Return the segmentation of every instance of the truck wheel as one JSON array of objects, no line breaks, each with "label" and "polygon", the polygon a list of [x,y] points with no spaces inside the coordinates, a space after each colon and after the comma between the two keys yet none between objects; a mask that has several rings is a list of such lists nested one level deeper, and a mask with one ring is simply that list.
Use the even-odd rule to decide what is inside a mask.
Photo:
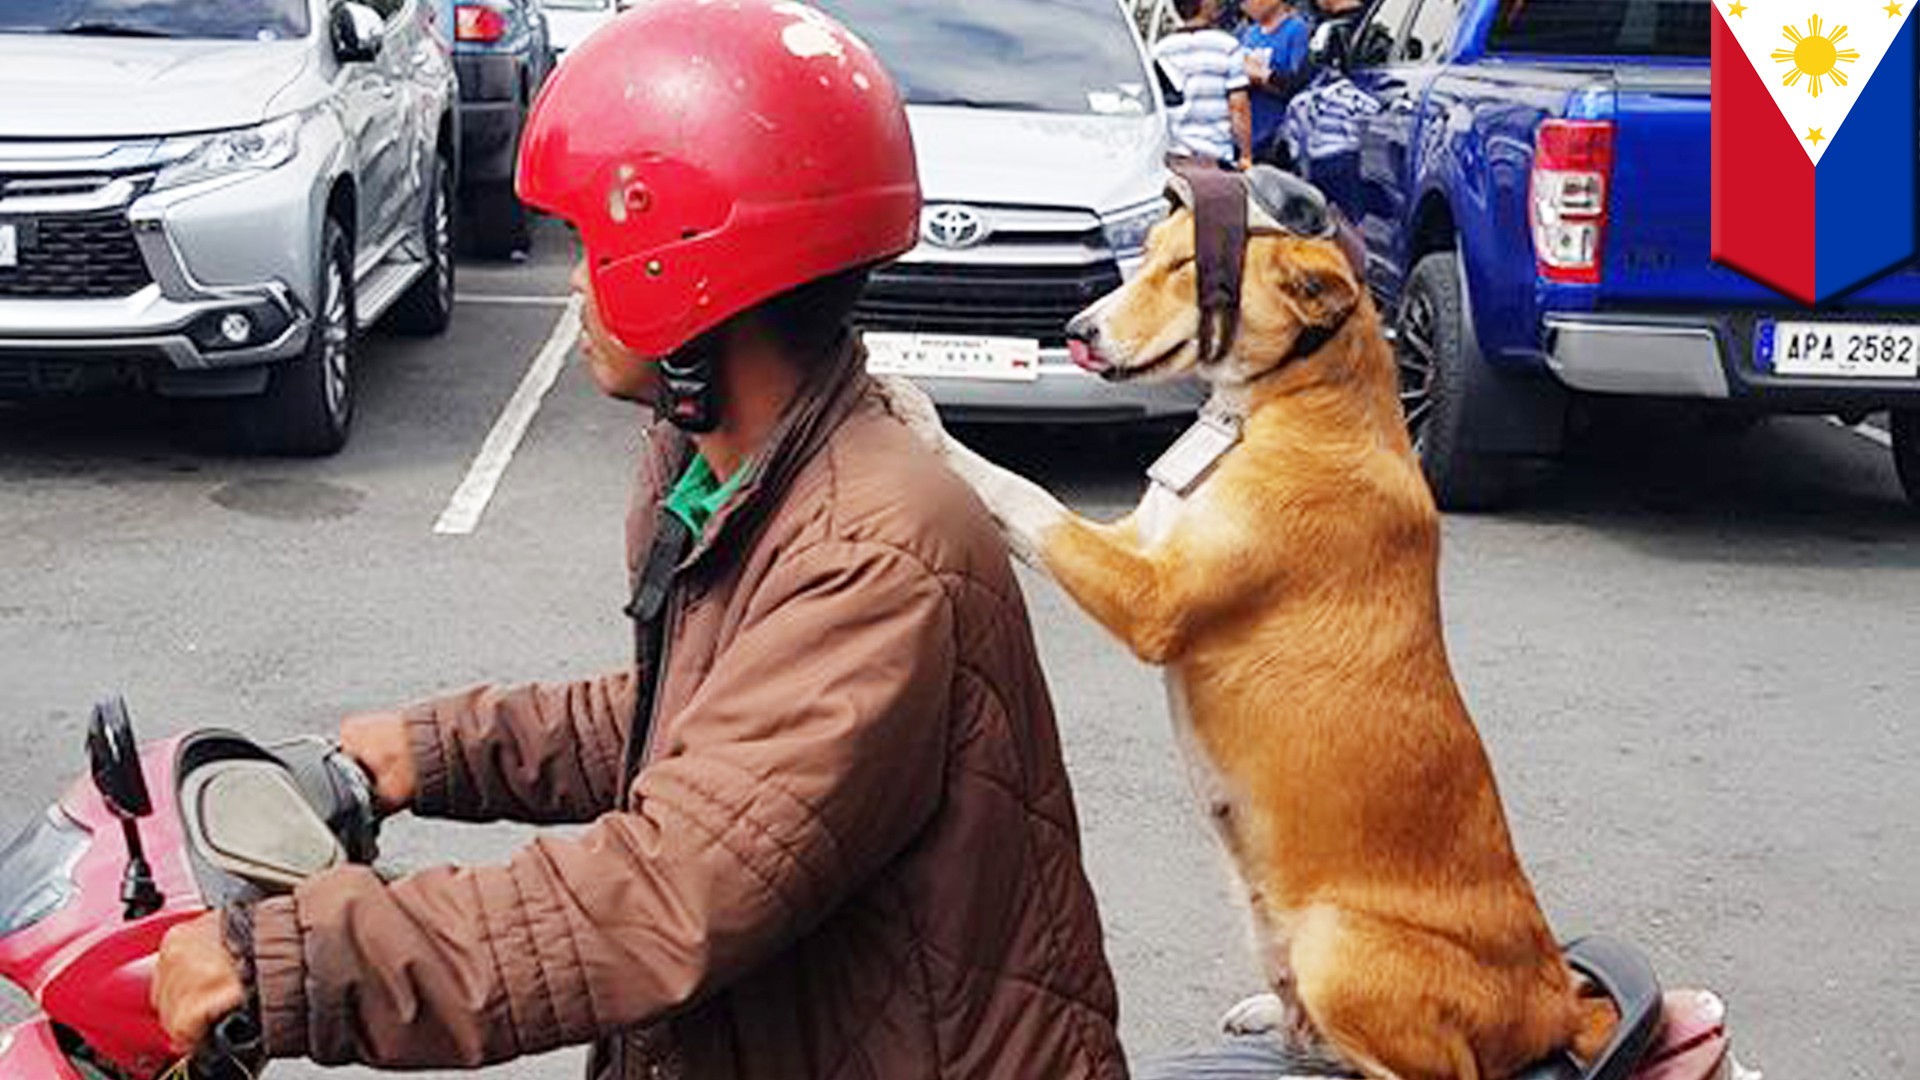
[{"label": "truck wheel", "polygon": [[1464,448],[1467,398],[1473,384],[1467,365],[1483,362],[1465,353],[1464,314],[1456,254],[1443,251],[1420,258],[1408,280],[1397,318],[1396,358],[1399,366],[1401,400],[1417,457],[1437,503],[1445,510],[1480,510],[1494,508],[1510,499],[1517,482],[1514,463],[1500,457],[1473,453]]},{"label": "truck wheel", "polygon": [[476,186],[468,192],[465,234],[470,240],[473,252],[480,257],[491,259],[507,259],[515,253],[531,250],[531,233],[528,212],[518,199],[510,181]]},{"label": "truck wheel", "polygon": [[295,456],[326,456],[345,446],[353,418],[355,399],[354,370],[357,330],[352,248],[343,227],[329,217],[324,229],[315,322],[303,355],[272,367],[266,391],[259,396],[221,403],[227,407],[226,441],[242,452]]},{"label": "truck wheel", "polygon": [[422,237],[426,265],[421,275],[396,302],[386,320],[388,326],[397,332],[413,336],[437,336],[448,328],[452,315],[455,280],[452,171],[444,159],[436,155],[432,185],[423,214]]},{"label": "truck wheel", "polygon": [[1907,499],[1915,508],[1920,509],[1920,410],[1896,410],[1890,415],[1894,458],[1897,472]]}]

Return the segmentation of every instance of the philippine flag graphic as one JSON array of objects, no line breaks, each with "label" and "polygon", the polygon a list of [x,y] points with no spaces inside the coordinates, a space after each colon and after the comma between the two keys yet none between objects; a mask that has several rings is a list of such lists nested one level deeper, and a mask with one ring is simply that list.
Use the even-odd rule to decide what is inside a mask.
[{"label": "philippine flag graphic", "polygon": [[1715,0],[1712,52],[1712,258],[1810,307],[1913,259],[1916,252],[1917,157],[1920,153],[1920,128],[1916,127],[1917,65],[1911,10],[1920,0]]}]

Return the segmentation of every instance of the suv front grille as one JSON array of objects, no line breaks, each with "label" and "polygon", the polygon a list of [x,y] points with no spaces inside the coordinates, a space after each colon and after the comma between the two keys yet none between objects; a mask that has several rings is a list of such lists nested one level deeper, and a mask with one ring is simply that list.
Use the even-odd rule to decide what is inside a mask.
[{"label": "suv front grille", "polygon": [[0,222],[17,226],[18,267],[0,267],[0,298],[114,298],[130,295],[151,283],[152,278],[139,251],[125,208],[78,213],[36,215],[30,218],[0,218]]},{"label": "suv front grille", "polygon": [[1066,323],[1083,309],[1122,283],[1119,267],[1111,259],[1080,266],[1008,265],[945,263],[896,263],[875,271],[855,311],[854,322],[864,330],[1002,336],[1036,338],[1046,347],[1064,347]]}]

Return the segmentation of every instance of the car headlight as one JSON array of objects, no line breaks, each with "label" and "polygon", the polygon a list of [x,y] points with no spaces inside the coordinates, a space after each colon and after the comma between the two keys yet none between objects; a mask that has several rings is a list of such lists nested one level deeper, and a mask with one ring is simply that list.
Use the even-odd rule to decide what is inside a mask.
[{"label": "car headlight", "polygon": [[169,140],[167,156],[175,158],[156,175],[154,189],[171,188],[238,172],[271,170],[287,163],[297,153],[299,133],[305,119],[304,114],[293,114],[252,127]]},{"label": "car headlight", "polygon": [[1158,199],[1102,219],[1102,226],[1107,242],[1117,258],[1123,259],[1139,255],[1143,251],[1147,237],[1153,227],[1167,216],[1168,205],[1165,199]]}]

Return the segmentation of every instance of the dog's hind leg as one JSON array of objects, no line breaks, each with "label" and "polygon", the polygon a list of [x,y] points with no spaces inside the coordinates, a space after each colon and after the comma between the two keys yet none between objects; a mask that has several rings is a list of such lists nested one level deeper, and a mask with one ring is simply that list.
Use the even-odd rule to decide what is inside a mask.
[{"label": "dog's hind leg", "polygon": [[1370,1080],[1482,1080],[1480,1062],[1456,1012],[1427,988],[1445,981],[1443,973],[1456,964],[1447,943],[1431,941],[1403,926],[1377,922],[1365,916],[1325,907],[1314,910],[1295,931],[1292,959],[1300,1001],[1318,1031]]}]

